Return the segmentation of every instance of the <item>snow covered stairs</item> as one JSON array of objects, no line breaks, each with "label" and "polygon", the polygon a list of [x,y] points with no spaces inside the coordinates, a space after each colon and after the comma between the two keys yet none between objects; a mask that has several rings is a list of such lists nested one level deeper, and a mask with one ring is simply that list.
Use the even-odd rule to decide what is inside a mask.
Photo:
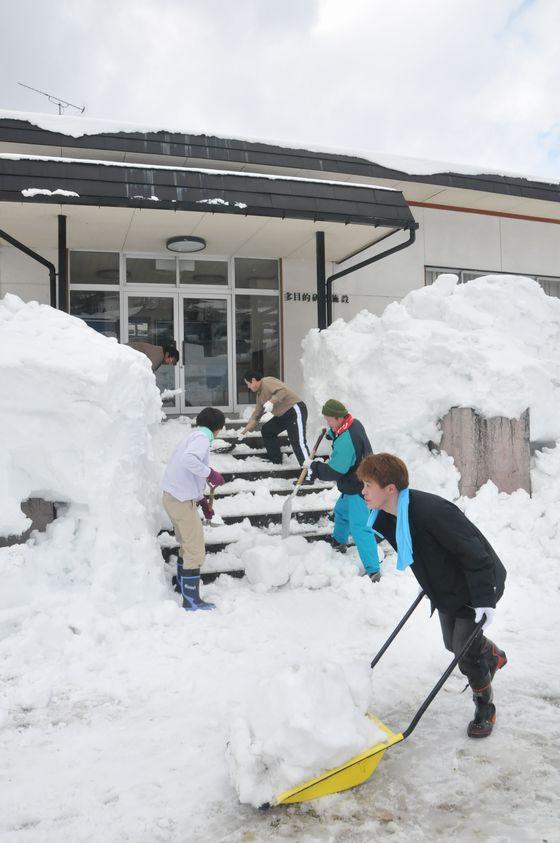
[{"label": "snow covered stairs", "polygon": [[[257,432],[251,433],[240,444],[235,434],[243,422],[230,420],[220,439],[229,446],[234,445],[233,450],[227,454],[214,454],[212,463],[224,476],[226,484],[216,490],[215,509],[226,525],[240,524],[247,520],[252,526],[264,528],[270,533],[280,532],[282,506],[286,498],[293,490],[293,485],[301,470],[290,448],[287,436],[279,436],[284,457],[283,465],[273,465],[264,458],[266,453],[261,435]],[[296,531],[305,534],[310,538],[322,538],[331,531],[327,522],[337,495],[333,496],[331,484],[317,483],[312,485],[303,484],[294,503],[293,520]],[[298,524],[311,526],[306,530],[297,529]],[[207,544],[209,551],[212,536],[208,536]]]},{"label": "snow covered stairs", "polygon": [[[205,526],[205,541],[208,558],[206,567],[210,570],[203,572],[203,580],[207,582],[217,577],[222,569],[222,558],[213,561],[211,557],[242,540],[246,541],[248,533],[252,530],[263,531],[270,535],[281,534],[282,507],[287,497],[293,490],[293,485],[301,470],[291,450],[286,436],[280,436],[283,455],[283,465],[273,465],[263,458],[266,453],[260,432],[251,433],[241,443],[235,433],[244,422],[228,419],[211,456],[211,465],[224,476],[225,484],[215,490],[214,508],[219,526]],[[302,535],[309,541],[328,539],[332,529],[332,510],[338,494],[330,483],[303,484],[294,501],[292,513],[292,534]],[[243,571],[237,569],[226,572],[242,577]],[[165,548],[165,557],[175,552],[174,548]]]}]

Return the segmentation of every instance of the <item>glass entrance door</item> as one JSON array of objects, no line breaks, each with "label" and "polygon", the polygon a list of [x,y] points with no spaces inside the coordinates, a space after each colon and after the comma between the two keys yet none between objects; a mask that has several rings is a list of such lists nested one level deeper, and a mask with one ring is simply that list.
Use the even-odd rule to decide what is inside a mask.
[{"label": "glass entrance door", "polygon": [[[177,346],[177,296],[173,294],[145,294],[143,290],[141,294],[128,294],[126,312],[128,343],[140,351],[148,355],[152,351],[152,347],[159,347],[171,345]],[[171,364],[162,364],[154,372],[157,385],[161,392],[176,389],[177,376],[175,367]],[[176,396],[162,400],[165,410],[172,410],[178,408],[178,403]]]},{"label": "glass entrance door", "polygon": [[231,297],[211,294],[193,296],[181,293],[180,298],[182,360],[182,379],[184,411],[190,412],[194,409],[209,406],[230,410],[232,406],[232,368],[233,362],[231,320]]}]

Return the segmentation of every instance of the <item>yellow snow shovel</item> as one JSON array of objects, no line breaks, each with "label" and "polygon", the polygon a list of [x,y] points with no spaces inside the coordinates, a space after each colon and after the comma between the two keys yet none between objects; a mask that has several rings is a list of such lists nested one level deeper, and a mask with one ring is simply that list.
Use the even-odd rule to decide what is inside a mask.
[{"label": "yellow snow shovel", "polygon": [[[290,532],[290,525],[293,503],[293,501],[305,479],[309,469],[304,466],[294,486],[293,490],[287,498],[283,505],[282,512],[282,519],[281,536],[283,540],[288,537]],[[321,442],[326,433],[327,429],[323,428],[310,454],[310,460],[314,458]]]},{"label": "yellow snow shovel", "polygon": [[[327,770],[322,774],[276,796],[272,802],[261,806],[263,810],[277,805],[304,802],[355,787],[363,783],[372,775],[388,748],[402,741],[410,735],[429,706],[449,677],[482,628],[486,620],[485,614],[471,634],[460,653],[456,656],[416,713],[409,725],[403,732],[393,732],[374,715],[367,715],[386,735],[386,740],[378,743],[337,767]],[[424,597],[424,592],[421,592],[405,615],[372,661],[371,668],[375,666],[410,616]]]}]

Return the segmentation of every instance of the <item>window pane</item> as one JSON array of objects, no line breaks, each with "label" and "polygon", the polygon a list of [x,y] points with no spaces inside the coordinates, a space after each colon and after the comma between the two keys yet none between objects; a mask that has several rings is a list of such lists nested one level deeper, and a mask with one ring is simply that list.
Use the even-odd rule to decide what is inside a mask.
[{"label": "window pane", "polygon": [[249,368],[259,368],[264,375],[279,377],[280,369],[279,326],[279,298],[272,296],[246,295],[235,295],[236,339],[236,369],[237,403],[248,404],[256,402],[254,394],[248,390],[244,383],[243,374]]},{"label": "window pane", "polygon": [[126,258],[126,279],[127,283],[140,283],[167,284],[176,285],[176,262],[174,258],[168,259]]},{"label": "window pane", "polygon": [[129,341],[147,342],[159,346],[174,344],[173,303],[173,297],[160,297],[128,296],[128,333]]},{"label": "window pane", "polygon": [[228,346],[227,301],[223,299],[188,298],[183,300],[184,336],[184,345],[183,350],[186,402],[188,406],[229,406],[228,373]]},{"label": "window pane", "polygon": [[279,265],[278,260],[272,260],[245,258],[235,258],[235,284],[236,288],[277,290],[279,287]]},{"label": "window pane", "polygon": [[108,337],[120,338],[120,322],[119,291],[80,291],[70,290],[70,313],[82,319],[92,328]]},{"label": "window pane", "polygon": [[70,251],[69,260],[69,276],[71,284],[119,284],[119,253]]},{"label": "window pane", "polygon": [[179,259],[179,275],[181,284],[212,285],[228,285],[228,264],[224,261],[202,261],[183,259]]}]

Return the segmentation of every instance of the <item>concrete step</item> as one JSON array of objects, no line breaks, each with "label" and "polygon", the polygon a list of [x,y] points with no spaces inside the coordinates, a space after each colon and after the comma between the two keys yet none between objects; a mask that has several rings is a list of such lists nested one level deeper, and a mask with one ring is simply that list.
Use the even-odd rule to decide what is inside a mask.
[{"label": "concrete step", "polygon": [[[316,530],[312,529],[313,525],[309,525],[311,529],[307,532],[298,532],[297,535],[302,535],[306,541],[311,542],[323,540],[324,541],[329,541],[332,531],[332,526],[325,528],[320,528]],[[206,551],[209,555],[217,553],[223,550],[229,545],[235,543],[235,541],[227,542],[206,543]],[[280,535],[280,530],[273,531],[267,531],[272,535]],[[227,571],[222,571],[221,573],[230,573]]]},{"label": "concrete step", "polygon": [[[229,444],[240,444],[242,443],[252,448],[264,449],[264,443],[262,435],[258,432],[248,434],[242,441],[230,431],[221,432],[218,438],[219,440],[223,440]],[[289,440],[286,434],[280,434],[278,437],[281,446],[289,446]]]},{"label": "concrete step", "polygon": [[[333,487],[330,485],[317,484],[315,485],[304,485],[300,486],[296,497],[304,496],[326,490]],[[227,485],[224,487],[217,487],[215,495],[215,499],[225,498],[229,498],[238,494],[242,491],[245,492],[251,491],[251,488],[240,490],[228,490]],[[285,497],[291,494],[294,488],[293,482],[289,488],[270,488],[269,490],[273,497]]]},{"label": "concrete step", "polygon": [[[282,512],[266,512],[264,513],[256,513],[233,515],[227,515],[221,516],[225,525],[240,523],[248,519],[252,526],[261,527],[267,527],[272,524],[281,524],[282,516]],[[321,507],[322,508],[306,510],[292,512],[292,519],[303,524],[316,524],[321,518],[330,516],[331,510]]]},{"label": "concrete step", "polygon": [[220,472],[227,483],[236,479],[255,480],[266,479],[272,476],[282,478],[297,479],[302,470],[298,467],[286,467],[269,465],[268,467],[251,468],[244,472],[242,465],[243,461],[241,463],[239,470],[225,470]]}]

